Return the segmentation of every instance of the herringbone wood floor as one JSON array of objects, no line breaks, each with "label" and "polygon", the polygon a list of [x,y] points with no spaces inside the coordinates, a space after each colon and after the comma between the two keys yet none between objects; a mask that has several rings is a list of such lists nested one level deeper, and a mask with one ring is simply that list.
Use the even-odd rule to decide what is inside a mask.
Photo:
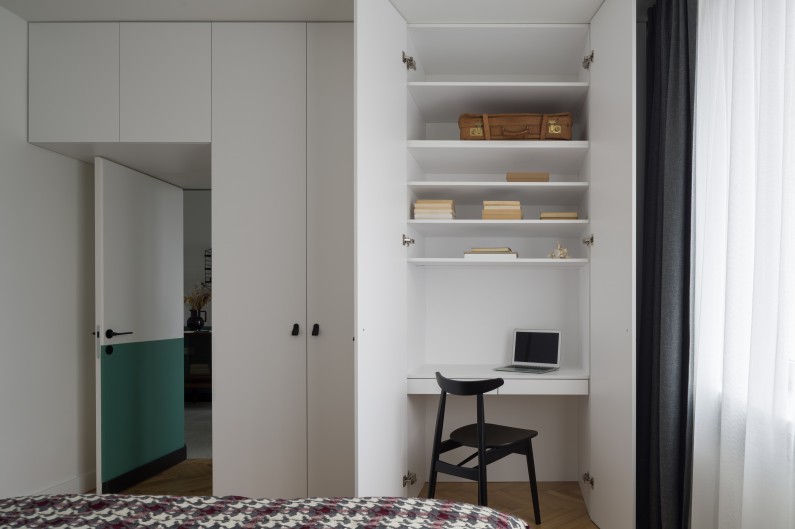
[{"label": "herringbone wood floor", "polygon": [[[538,482],[542,525],[538,526],[547,529],[598,529],[588,516],[577,482]],[[534,527],[534,518],[529,484],[516,482],[489,482],[488,487],[488,499],[489,507],[522,518],[530,527]],[[437,483],[436,498],[477,504],[477,484],[473,483]],[[419,495],[423,497],[427,495],[427,483]]]},{"label": "herringbone wood floor", "polygon": [[156,495],[199,496],[207,496],[212,495],[212,459],[188,459],[163,472],[124,491],[125,494]]},{"label": "herringbone wood floor", "polygon": [[[542,528],[547,529],[598,529],[588,517],[577,482],[539,482],[539,500],[542,518]],[[189,459],[125,491],[126,494],[167,495],[212,495],[212,459]],[[489,507],[520,517],[533,527],[533,512],[530,492],[528,483],[505,483],[495,482],[488,485]],[[472,503],[477,503],[476,483],[438,483],[436,498]],[[424,498],[427,494],[427,483],[419,495]]]}]

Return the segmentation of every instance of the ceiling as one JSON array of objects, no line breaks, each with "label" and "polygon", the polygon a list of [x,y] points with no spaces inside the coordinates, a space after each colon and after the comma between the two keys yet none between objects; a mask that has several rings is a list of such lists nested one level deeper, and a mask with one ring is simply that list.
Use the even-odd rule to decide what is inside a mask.
[{"label": "ceiling", "polygon": [[353,21],[353,0],[0,0],[0,5],[29,22],[83,21]]}]

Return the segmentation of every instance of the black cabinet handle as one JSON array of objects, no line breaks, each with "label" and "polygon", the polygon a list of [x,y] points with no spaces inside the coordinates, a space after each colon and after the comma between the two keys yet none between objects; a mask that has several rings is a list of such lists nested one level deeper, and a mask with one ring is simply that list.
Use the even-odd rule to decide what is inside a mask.
[{"label": "black cabinet handle", "polygon": [[298,323],[294,323],[291,334],[293,336],[298,336],[299,334],[299,325]]},{"label": "black cabinet handle", "polygon": [[133,332],[116,332],[111,329],[107,329],[105,333],[106,338],[110,339],[116,336],[133,334]]},{"label": "black cabinet handle", "polygon": [[319,324],[315,323],[313,326],[312,332],[312,336],[318,336],[319,334]]}]

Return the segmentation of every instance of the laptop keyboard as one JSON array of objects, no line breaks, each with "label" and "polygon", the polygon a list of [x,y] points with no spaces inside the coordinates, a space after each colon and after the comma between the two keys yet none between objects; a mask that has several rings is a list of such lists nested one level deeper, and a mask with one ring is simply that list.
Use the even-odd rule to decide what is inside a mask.
[{"label": "laptop keyboard", "polygon": [[550,372],[559,369],[558,367],[529,367],[509,365],[504,367],[495,368],[495,370],[500,371],[519,372],[524,373],[528,373],[541,374]]}]

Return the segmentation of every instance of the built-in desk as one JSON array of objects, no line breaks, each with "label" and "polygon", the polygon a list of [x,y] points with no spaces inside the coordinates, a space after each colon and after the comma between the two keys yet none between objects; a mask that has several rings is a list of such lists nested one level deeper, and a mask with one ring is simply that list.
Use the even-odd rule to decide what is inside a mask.
[{"label": "built-in desk", "polygon": [[425,364],[409,373],[407,383],[407,393],[418,395],[438,395],[440,391],[435,378],[435,373],[440,371],[445,377],[457,379],[473,379],[504,378],[505,384],[490,394],[507,395],[589,395],[589,375],[583,368],[577,368],[563,367],[557,371],[545,374],[530,374],[513,372],[497,371],[493,369],[505,364],[479,364],[473,365],[439,364]]}]

